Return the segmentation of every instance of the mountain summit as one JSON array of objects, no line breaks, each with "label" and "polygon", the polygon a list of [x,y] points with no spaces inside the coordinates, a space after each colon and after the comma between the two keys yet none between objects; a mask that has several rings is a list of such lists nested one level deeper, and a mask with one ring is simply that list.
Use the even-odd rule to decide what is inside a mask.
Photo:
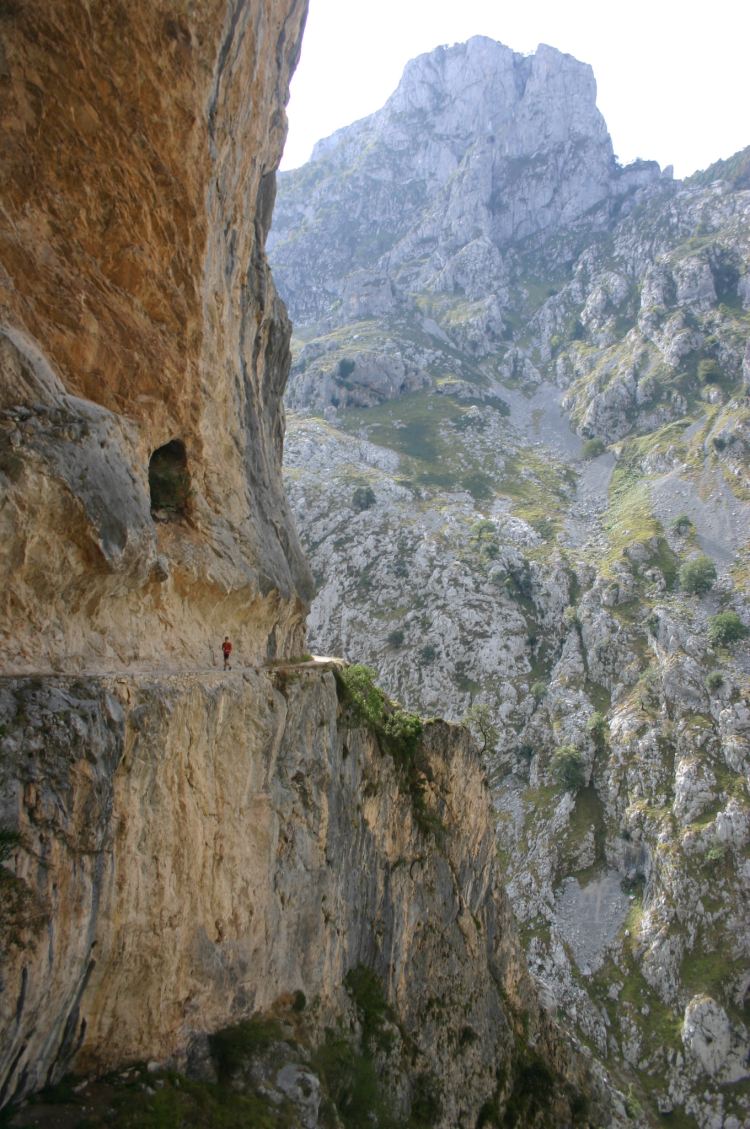
[{"label": "mountain summit", "polygon": [[[523,56],[488,38],[476,37],[463,44],[441,47],[408,63],[396,92],[381,110],[317,143],[310,164],[280,176],[280,194],[269,247],[294,319],[338,321],[357,301],[360,313],[379,312],[389,296],[377,282],[383,271],[397,288],[447,292],[460,286],[469,297],[508,285],[508,268],[503,256],[509,247],[568,229],[587,214],[590,222],[602,227],[637,188],[656,182],[661,174],[657,164],[640,162],[625,169],[618,167],[604,120],[596,106],[596,86],[591,67],[544,44],[531,56]],[[357,268],[367,273],[351,278]]]}]

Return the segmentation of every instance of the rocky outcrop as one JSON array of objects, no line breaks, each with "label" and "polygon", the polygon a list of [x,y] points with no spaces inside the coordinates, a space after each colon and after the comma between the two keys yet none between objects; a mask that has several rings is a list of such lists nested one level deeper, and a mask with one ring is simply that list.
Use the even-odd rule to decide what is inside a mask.
[{"label": "rocky outcrop", "polygon": [[96,1073],[134,1059],[183,1066],[199,1054],[206,1033],[298,993],[316,1004],[317,1036],[347,1013],[346,974],[363,965],[375,972],[410,1047],[410,1068],[401,1071],[402,1100],[409,1111],[409,1078],[429,1072],[441,1112],[434,1125],[473,1127],[484,1104],[507,1105],[527,1050],[562,1075],[544,1103],[545,1124],[569,1124],[571,1097],[594,1086],[584,1065],[566,1051],[530,987],[507,901],[496,883],[493,822],[482,767],[466,733],[436,721],[427,727],[419,753],[419,797],[374,735],[341,705],[333,671],[302,666],[227,676],[119,677],[6,681],[2,686],[2,820],[21,836],[12,876],[3,868],[0,880],[18,891],[18,904],[4,933],[2,1074],[5,1100],[55,1080],[69,1068]]},{"label": "rocky outcrop", "polygon": [[[299,651],[309,579],[287,511],[279,476],[283,427],[280,404],[288,368],[288,323],[269,274],[264,248],[274,193],[274,174],[285,136],[284,102],[307,6],[299,0],[211,1],[197,14],[189,3],[51,5],[33,1],[3,11],[4,210],[0,234],[0,367],[1,568],[14,581],[3,590],[0,638],[3,660],[17,670],[56,666],[207,665],[216,637],[231,629],[248,658]],[[150,458],[165,445],[175,458],[160,494],[149,480]]]},{"label": "rocky outcrop", "polygon": [[[595,104],[596,89],[591,68],[543,44],[533,56],[521,56],[488,38],[478,37],[422,56],[408,64],[398,88],[382,110],[318,143],[308,166],[281,176],[281,189],[269,244],[278,280],[306,345],[295,362],[289,402],[297,406],[369,404],[418,386],[414,378],[394,387],[391,365],[377,338],[387,336],[406,362],[424,374],[471,371],[471,360],[499,349],[513,327],[518,256],[552,239],[575,246],[584,216],[587,230],[603,230],[628,199],[659,182],[659,166],[643,161],[624,170],[617,165],[605,124]],[[367,349],[382,353],[380,388],[368,377],[362,354]],[[326,383],[343,359],[348,370],[333,390]],[[387,334],[372,334],[372,319],[388,324]]]}]

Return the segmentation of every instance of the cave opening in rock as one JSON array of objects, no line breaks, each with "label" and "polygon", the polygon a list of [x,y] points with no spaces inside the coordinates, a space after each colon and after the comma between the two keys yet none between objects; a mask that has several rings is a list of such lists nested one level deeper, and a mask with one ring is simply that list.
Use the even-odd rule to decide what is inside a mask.
[{"label": "cave opening in rock", "polygon": [[151,509],[152,513],[158,513],[169,519],[185,516],[187,512],[190,493],[190,482],[185,445],[181,439],[173,439],[157,449],[152,453],[149,464],[149,480]]}]

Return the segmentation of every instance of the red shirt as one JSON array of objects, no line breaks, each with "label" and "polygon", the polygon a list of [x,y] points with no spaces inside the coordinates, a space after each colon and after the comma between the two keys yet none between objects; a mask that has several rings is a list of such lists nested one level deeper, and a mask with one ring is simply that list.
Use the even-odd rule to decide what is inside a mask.
[{"label": "red shirt", "polygon": [[225,641],[222,645],[222,650],[224,655],[227,656],[231,653],[232,649],[232,645],[230,641]]}]

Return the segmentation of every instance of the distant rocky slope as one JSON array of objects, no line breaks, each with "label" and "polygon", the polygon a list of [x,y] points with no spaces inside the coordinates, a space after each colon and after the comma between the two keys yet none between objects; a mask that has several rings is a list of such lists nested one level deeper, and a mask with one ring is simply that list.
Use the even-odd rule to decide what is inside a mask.
[{"label": "distant rocky slope", "polygon": [[[298,0],[131,1],[0,4],[0,86],[5,110],[0,375],[0,539],[4,582],[0,613],[0,1107],[12,1126],[252,1125],[272,1129],[444,1128],[523,1124],[538,1129],[627,1124],[627,1106],[583,1050],[564,1037],[528,973],[507,896],[498,882],[494,820],[484,768],[465,730],[411,715],[387,700],[360,668],[307,660],[303,624],[310,582],[281,486],[282,395],[290,361],[288,319],[273,286],[264,249],[285,125],[284,105],[307,7]],[[235,640],[233,671],[219,671],[216,646],[227,631]]]},{"label": "distant rocky slope", "polygon": [[319,143],[308,166],[281,176],[269,254],[295,323],[295,355],[287,400],[293,409],[285,452],[287,489],[318,588],[310,619],[312,645],[322,653],[363,656],[410,707],[461,718],[471,703],[485,705],[496,732],[485,755],[492,774],[503,858],[532,969],[551,1003],[631,1093],[631,1108],[648,1121],[736,1129],[750,1118],[750,907],[747,900],[750,833],[749,609],[750,487],[750,209],[746,151],[680,184],[647,161],[619,169],[596,102],[591,69],[545,46],[526,59],[489,40],[477,39],[415,59],[384,109]]}]

